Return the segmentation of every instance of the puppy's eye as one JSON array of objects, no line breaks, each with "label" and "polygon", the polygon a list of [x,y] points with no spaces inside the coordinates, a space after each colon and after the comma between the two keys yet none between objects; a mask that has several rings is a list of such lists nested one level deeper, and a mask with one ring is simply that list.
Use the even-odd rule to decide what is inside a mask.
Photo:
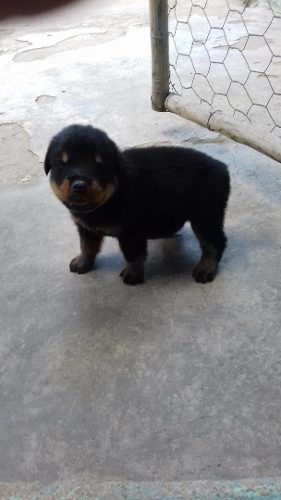
[{"label": "puppy's eye", "polygon": [[67,162],[68,164],[69,158],[68,153],[64,151],[63,153],[62,151],[62,155],[61,158],[62,162],[66,164]]},{"label": "puppy's eye", "polygon": [[100,154],[97,153],[95,156],[95,163],[100,164],[104,161],[103,160]]}]

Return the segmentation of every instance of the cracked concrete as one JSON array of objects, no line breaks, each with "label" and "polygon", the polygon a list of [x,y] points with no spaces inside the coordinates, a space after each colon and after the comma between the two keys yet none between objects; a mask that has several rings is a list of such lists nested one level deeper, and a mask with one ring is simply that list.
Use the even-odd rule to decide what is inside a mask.
[{"label": "cracked concrete", "polygon": [[[204,498],[213,492],[220,498],[245,498],[245,492],[280,495],[281,443],[280,421],[281,391],[280,355],[281,349],[280,310],[280,198],[281,172],[279,163],[168,113],[157,114],[150,109],[150,59],[147,3],[143,0],[121,2],[106,0],[79,2],[66,10],[33,19],[10,20],[0,29],[5,48],[1,54],[0,119],[1,238],[0,435],[0,498],[59,498],[63,495],[75,498],[172,498]],[[199,255],[198,245],[187,224],[177,239],[150,243],[146,284],[132,289],[125,286],[117,275],[124,263],[115,241],[108,237],[95,271],[84,276],[69,274],[68,262],[78,250],[78,237],[66,211],[53,196],[43,173],[42,161],[50,136],[63,126],[74,121],[90,123],[106,130],[120,146],[164,141],[194,146],[223,160],[229,165],[232,178],[232,191],[226,223],[229,245],[214,283],[203,286],[195,284],[191,277],[191,270]],[[91,46],[80,43],[79,35],[90,42]],[[271,475],[271,481],[260,480]]]}]

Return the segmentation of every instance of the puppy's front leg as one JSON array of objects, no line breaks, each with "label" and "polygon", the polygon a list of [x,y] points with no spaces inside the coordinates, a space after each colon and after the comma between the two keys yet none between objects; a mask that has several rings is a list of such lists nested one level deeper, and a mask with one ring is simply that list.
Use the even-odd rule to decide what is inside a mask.
[{"label": "puppy's front leg", "polygon": [[147,241],[145,237],[139,236],[132,236],[122,235],[119,239],[119,244],[122,251],[127,262],[127,264],[120,274],[123,279],[124,283],[132,285],[143,283],[144,279],[144,264],[147,254]]},{"label": "puppy's front leg", "polygon": [[100,250],[103,238],[103,234],[98,232],[93,231],[89,231],[83,227],[78,224],[77,225],[80,238],[80,243],[81,253],[71,261],[69,266],[71,272],[75,272],[79,274],[85,273],[89,271],[93,268],[96,256]]}]

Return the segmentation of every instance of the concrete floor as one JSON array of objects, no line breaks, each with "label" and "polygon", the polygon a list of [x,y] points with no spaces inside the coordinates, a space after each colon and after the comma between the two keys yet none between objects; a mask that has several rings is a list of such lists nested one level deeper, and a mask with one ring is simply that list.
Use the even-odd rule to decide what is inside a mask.
[{"label": "concrete floor", "polygon": [[[113,499],[261,498],[280,499],[281,443],[281,408],[280,247],[281,243],[280,204],[281,170],[279,164],[249,149],[167,113],[157,114],[150,109],[150,68],[148,6],[144,0],[102,1],[85,0],[67,9],[35,19],[10,20],[1,25],[0,84],[0,171],[2,208],[0,214],[1,241],[0,434],[0,498],[98,498]],[[54,197],[43,174],[42,161],[50,136],[63,126],[74,121],[89,122],[107,131],[120,146],[162,141],[187,144],[210,153],[228,163],[232,177],[232,192],[226,223],[229,245],[221,264],[220,272],[213,284],[199,285],[192,281],[191,270],[199,255],[198,245],[188,225],[175,240],[150,243],[145,284],[134,288],[125,286],[117,276],[124,263],[115,241],[108,238],[94,272],[81,276],[68,273],[68,262],[78,251],[78,237],[67,213]]]}]

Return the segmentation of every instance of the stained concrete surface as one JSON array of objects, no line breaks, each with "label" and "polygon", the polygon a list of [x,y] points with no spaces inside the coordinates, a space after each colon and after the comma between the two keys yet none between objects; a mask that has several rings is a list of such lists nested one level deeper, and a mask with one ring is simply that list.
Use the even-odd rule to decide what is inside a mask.
[{"label": "stained concrete surface", "polygon": [[[150,69],[147,6],[145,1],[119,3],[113,1],[84,3],[31,21],[26,19],[8,21],[1,28],[4,49],[0,56],[1,137],[10,144],[8,148],[1,143],[1,226],[0,451],[0,498],[62,497],[89,498],[110,498],[190,498],[206,498],[206,491],[220,491],[216,481],[237,480],[232,489],[236,498],[247,498],[239,486],[261,484],[263,493],[280,494],[281,447],[280,296],[280,202],[281,168],[276,162],[168,113],[158,114],[150,110]],[[42,162],[49,137],[61,127],[74,121],[88,122],[105,129],[122,146],[148,142],[168,141],[194,146],[228,163],[232,178],[232,192],[226,222],[229,245],[222,261],[219,275],[212,284],[199,285],[192,281],[191,271],[199,255],[198,245],[188,225],[176,239],[150,243],[145,284],[134,288],[125,286],[118,276],[124,262],[115,241],[108,238],[94,272],[79,277],[68,272],[68,263],[78,250],[78,237],[66,211],[55,199],[42,172]],[[270,477],[272,482],[260,483],[260,478]],[[229,493],[222,493],[221,498],[232,498]]]},{"label": "stained concrete surface", "polygon": [[1,153],[0,174],[0,183],[5,185],[9,184],[30,182],[34,177],[38,177],[40,173],[38,166],[39,159],[37,155],[31,151],[30,137],[22,125],[15,123],[0,123],[0,143]]}]

